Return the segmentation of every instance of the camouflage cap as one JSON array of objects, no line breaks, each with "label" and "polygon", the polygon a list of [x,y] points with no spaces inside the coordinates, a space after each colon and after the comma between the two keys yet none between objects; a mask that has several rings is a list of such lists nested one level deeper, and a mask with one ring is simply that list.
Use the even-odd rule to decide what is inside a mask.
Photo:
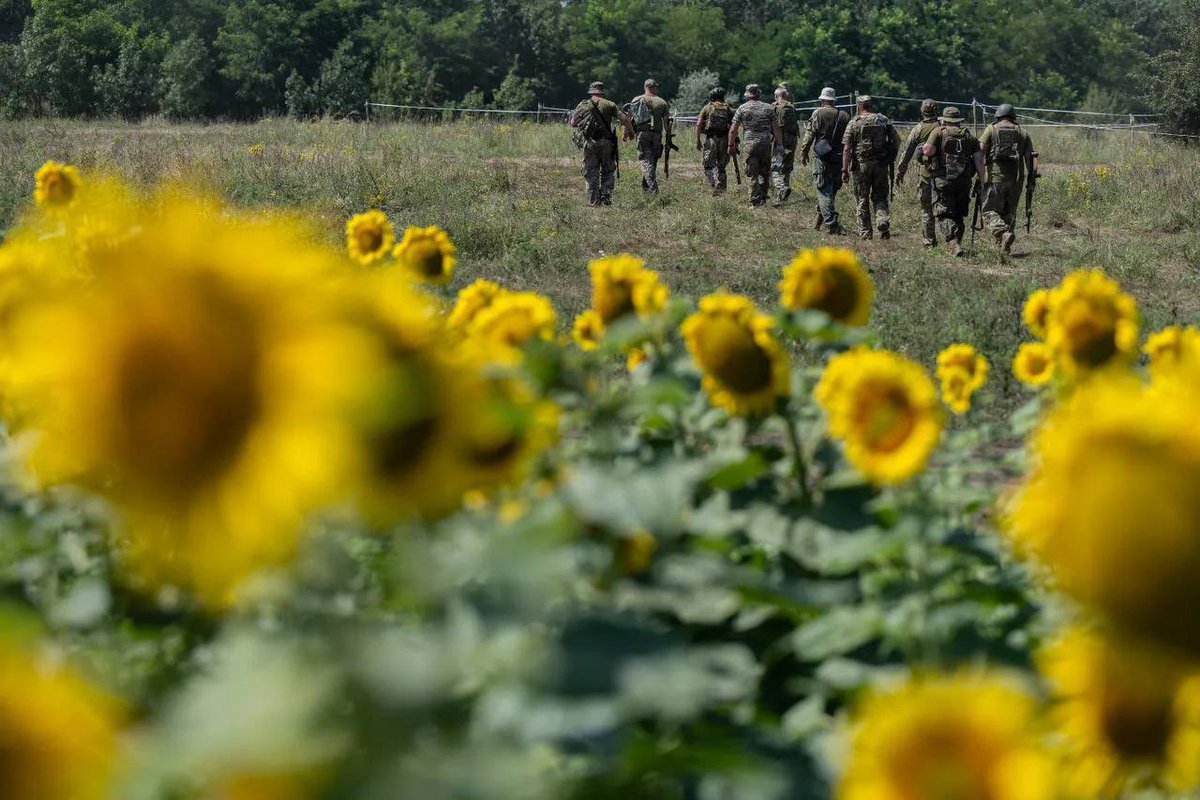
[{"label": "camouflage cap", "polygon": [[653,78],[647,78],[644,82],[644,88],[658,88],[658,82]]},{"label": "camouflage cap", "polygon": [[761,95],[761,88],[759,84],[752,83],[745,86],[744,94],[757,97]]},{"label": "camouflage cap", "polygon": [[604,94],[605,90],[605,84],[599,80],[591,83],[588,90],[589,94]]},{"label": "camouflage cap", "polygon": [[857,102],[861,104],[869,104],[873,102],[872,97],[866,94],[857,96]]},{"label": "camouflage cap", "polygon": [[835,89],[832,87],[824,87],[819,95],[819,99],[823,101],[836,101],[837,97]]},{"label": "camouflage cap", "polygon": [[944,109],[940,119],[941,122],[947,124],[961,124],[964,118],[960,110],[956,107],[951,106]]}]

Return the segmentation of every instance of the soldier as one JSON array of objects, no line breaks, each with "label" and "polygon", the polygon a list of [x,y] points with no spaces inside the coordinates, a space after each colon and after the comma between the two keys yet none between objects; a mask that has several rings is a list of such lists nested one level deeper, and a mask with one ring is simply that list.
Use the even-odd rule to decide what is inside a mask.
[{"label": "soldier", "polygon": [[889,168],[900,148],[899,136],[894,126],[887,117],[875,111],[872,99],[867,94],[857,98],[858,115],[847,125],[843,140],[842,179],[845,183],[853,175],[853,189],[857,203],[860,239],[872,239],[872,208],[881,239],[890,239]]},{"label": "soldier", "polygon": [[812,173],[817,194],[816,230],[821,230],[823,225],[829,234],[840,234],[841,230],[836,205],[836,196],[842,185],[840,167],[844,132],[848,123],[848,114],[836,108],[836,93],[832,87],[825,87],[820,94],[821,107],[815,110],[807,124],[805,137],[801,150],[802,165],[809,165],[811,153]]},{"label": "soldier", "polygon": [[668,138],[671,133],[671,120],[667,101],[658,96],[658,82],[653,78],[647,78],[644,83],[644,93],[631,101],[628,107],[636,138],[639,165],[642,175],[642,187],[644,191],[654,193],[658,191],[657,171],[658,161],[662,157],[664,148],[664,133]]},{"label": "soldier", "polygon": [[917,195],[921,214],[923,243],[926,248],[935,247],[937,243],[933,199],[934,192],[932,184],[933,175],[922,151],[922,147],[931,133],[939,127],[937,103],[931,99],[926,99],[920,105],[921,121],[912,128],[906,140],[896,172],[895,184],[898,188],[903,184],[910,160],[915,156],[919,165]]},{"label": "soldier", "polygon": [[726,90],[721,87],[715,87],[710,92],[710,101],[700,111],[695,128],[695,141],[697,149],[703,153],[703,166],[705,177],[715,196],[724,193],[727,188],[727,166],[730,160],[730,155],[727,148],[727,139],[734,112],[725,102]]},{"label": "soldier", "polygon": [[782,83],[774,92],[775,99],[774,106],[783,139],[784,154],[782,163],[772,169],[772,182],[776,195],[775,205],[782,205],[791,194],[790,178],[794,167],[795,155],[799,137],[799,127],[796,109],[789,99],[789,89]]},{"label": "soldier", "polygon": [[570,123],[575,132],[576,143],[583,151],[583,174],[587,187],[590,206],[611,205],[611,199],[615,184],[615,174],[617,166],[617,138],[612,126],[614,122],[620,122],[629,138],[633,136],[632,122],[629,116],[621,111],[615,104],[604,97],[605,89],[603,82],[592,82],[589,88],[589,99],[581,102],[572,114]]},{"label": "soldier", "polygon": [[980,148],[986,159],[987,169],[986,190],[983,199],[983,225],[990,231],[1005,255],[1010,252],[1015,241],[1016,216],[1026,174],[1032,185],[1038,177],[1038,156],[1028,134],[1017,124],[1015,110],[1011,104],[1002,104],[995,110],[995,122],[987,127],[980,138]]},{"label": "soldier", "polygon": [[782,160],[782,136],[774,107],[761,101],[761,88],[756,83],[745,87],[746,100],[736,109],[728,136],[728,152],[732,157],[737,153],[739,130],[745,128],[745,171],[747,180],[750,185],[750,203],[755,207],[765,205],[767,198],[769,176],[773,161],[773,151]]},{"label": "soldier", "polygon": [[933,176],[932,183],[935,190],[935,211],[944,237],[952,254],[956,257],[963,257],[962,241],[965,230],[964,221],[970,209],[972,179],[977,178],[977,188],[985,181],[984,160],[978,141],[969,129],[963,127],[964,118],[958,108],[947,107],[940,119],[940,126],[929,133],[922,147],[925,162]]}]

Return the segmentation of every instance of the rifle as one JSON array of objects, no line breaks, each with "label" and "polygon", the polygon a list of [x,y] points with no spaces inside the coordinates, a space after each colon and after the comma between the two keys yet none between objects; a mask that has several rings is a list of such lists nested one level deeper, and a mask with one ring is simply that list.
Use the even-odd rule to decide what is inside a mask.
[{"label": "rifle", "polygon": [[735,140],[735,147],[732,156],[732,160],[735,173],[736,184],[740,186],[742,182],[738,157],[740,154],[740,139]]},{"label": "rifle", "polygon": [[976,177],[973,187],[973,194],[974,198],[971,231],[970,250],[972,254],[974,253],[976,232],[982,230],[983,226],[980,217],[981,210],[982,188],[979,179]]},{"label": "rifle", "polygon": [[889,176],[888,189],[888,197],[889,203],[893,201],[894,197],[895,181],[895,158],[893,157],[888,163]]},{"label": "rifle", "polygon": [[1032,201],[1038,176],[1036,173],[1030,173],[1026,185],[1025,200],[1026,222],[1026,233],[1030,233],[1032,218]]},{"label": "rifle", "polygon": [[673,127],[672,130],[667,132],[665,137],[664,158],[664,178],[669,180],[669,175],[670,155],[672,150],[678,152],[679,148],[674,142]]}]

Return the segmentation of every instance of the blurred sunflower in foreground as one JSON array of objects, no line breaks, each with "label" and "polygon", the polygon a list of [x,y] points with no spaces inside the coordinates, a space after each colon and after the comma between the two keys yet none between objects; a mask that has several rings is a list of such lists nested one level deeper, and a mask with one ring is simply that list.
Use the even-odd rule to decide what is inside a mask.
[{"label": "blurred sunflower in foreground", "polygon": [[456,248],[447,233],[436,225],[425,227],[407,227],[401,240],[394,248],[393,255],[397,266],[418,282],[443,285],[451,280],[456,262]]},{"label": "blurred sunflower in foreground", "polygon": [[661,282],[657,273],[647,269],[643,260],[629,254],[621,254],[595,260],[588,264],[592,282],[592,308],[599,316],[602,323],[606,326],[628,315],[645,317],[661,311],[665,305],[669,295],[667,287]]},{"label": "blurred sunflower in foreground", "polygon": [[350,258],[366,267],[379,262],[390,255],[395,243],[395,234],[393,226],[385,214],[377,210],[373,210],[351,217],[346,224],[347,247]]},{"label": "blurred sunflower in foreground", "polygon": [[1118,284],[1099,270],[1080,270],[1067,275],[1059,286],[1049,292],[1045,317],[1046,341],[1056,354],[1062,372],[1069,377],[1078,377],[1107,366],[1127,363],[1135,356],[1138,342],[1139,320],[1136,303],[1131,296],[1121,291]]},{"label": "blurred sunflower in foreground", "polygon": [[1053,352],[1044,342],[1029,342],[1021,344],[1013,362],[1013,374],[1024,385],[1035,387],[1044,385],[1054,378],[1055,370],[1055,361]]},{"label": "blurred sunflower in foreground", "polygon": [[[151,584],[185,587],[211,606],[229,605],[245,578],[260,568],[285,563],[294,551],[304,513],[328,499],[332,481],[345,459],[334,412],[345,376],[359,360],[355,344],[327,310],[321,287],[338,262],[328,252],[308,245],[293,225],[278,220],[234,218],[212,206],[168,193],[140,208],[137,228],[81,255],[90,280],[22,308],[12,326],[10,391],[16,396],[30,440],[28,466],[41,483],[77,482],[107,495],[117,507],[124,525],[117,541],[134,575]],[[80,208],[74,212],[99,218],[104,209]]]},{"label": "blurred sunflower in foreground", "polygon": [[874,292],[874,286],[866,270],[852,251],[839,248],[824,247],[813,250],[805,250],[799,253],[785,269],[780,287],[782,305],[791,310],[822,310],[836,321],[850,325],[861,326],[868,323]]},{"label": "blurred sunflower in foreground", "polygon": [[839,800],[1051,800],[1055,795],[1053,761],[1037,744],[1037,708],[1033,697],[1005,678],[965,674],[941,678],[919,678],[898,688],[871,695],[858,711],[850,743],[849,761],[836,793]]},{"label": "blurred sunflower in foreground", "polygon": [[37,172],[35,176],[34,198],[38,205],[47,210],[63,209],[69,207],[74,201],[83,182],[79,172],[74,166],[53,161],[47,161]]}]

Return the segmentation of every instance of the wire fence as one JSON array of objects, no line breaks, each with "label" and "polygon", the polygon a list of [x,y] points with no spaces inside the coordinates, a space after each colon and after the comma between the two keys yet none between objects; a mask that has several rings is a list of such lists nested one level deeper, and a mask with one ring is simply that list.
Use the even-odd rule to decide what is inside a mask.
[{"label": "wire fence", "polygon": [[[1187,141],[1200,139],[1197,135],[1160,131],[1159,114],[1095,111],[1091,110],[1014,106],[1024,127],[1073,129],[1132,135],[1139,132]],[[374,109],[398,111],[409,117],[430,120],[449,120],[468,115],[519,118],[538,123],[559,123],[568,121],[574,109],[538,104],[536,109],[469,108],[464,107],[397,104],[366,101],[364,108],[366,118],[371,120]],[[940,107],[957,106],[976,130],[991,122],[998,105],[977,100],[933,99]],[[918,120],[904,118],[912,107],[918,108],[925,99],[887,95],[872,95],[882,110],[891,112],[894,123],[903,126],[915,125]],[[857,92],[837,96],[835,106],[840,109],[853,109]],[[698,118],[698,111],[672,114],[675,124],[694,124]],[[796,104],[798,113],[812,112],[819,107],[820,99],[802,100]]]}]

